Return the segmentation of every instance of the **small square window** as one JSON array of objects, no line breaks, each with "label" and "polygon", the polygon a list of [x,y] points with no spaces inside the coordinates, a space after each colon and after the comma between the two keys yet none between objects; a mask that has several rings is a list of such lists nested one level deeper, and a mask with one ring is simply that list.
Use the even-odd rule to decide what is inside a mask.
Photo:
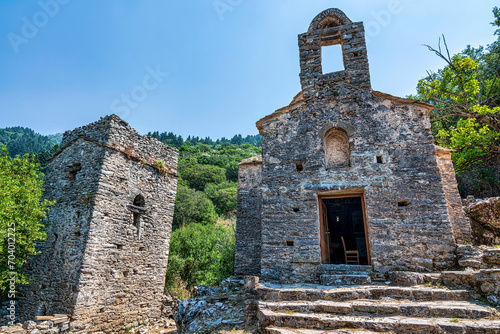
[{"label": "small square window", "polygon": [[408,200],[402,200],[404,201],[399,201],[398,203],[398,207],[403,207],[408,206],[412,203]]}]

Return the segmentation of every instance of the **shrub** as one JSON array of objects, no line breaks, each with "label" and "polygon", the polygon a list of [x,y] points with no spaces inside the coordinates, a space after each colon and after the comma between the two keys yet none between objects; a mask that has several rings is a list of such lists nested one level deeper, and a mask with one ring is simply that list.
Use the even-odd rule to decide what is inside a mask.
[{"label": "shrub", "polygon": [[234,271],[234,255],[235,233],[234,226],[224,227],[220,225],[204,225],[195,223],[180,227],[172,233],[170,244],[170,253],[165,287],[166,291],[181,298],[186,296],[179,296],[179,292],[192,291],[193,287],[199,284],[215,286],[221,283],[223,279],[231,276]]},{"label": "shrub", "polygon": [[215,207],[217,214],[225,216],[236,211],[237,199],[237,182],[225,182],[218,185],[214,184],[208,184],[205,188],[205,193],[212,201]]},{"label": "shrub", "polygon": [[175,229],[181,226],[193,223],[208,224],[215,224],[217,220],[217,216],[215,212],[215,209],[211,201],[204,193],[187,187],[181,184],[178,185],[174,211],[173,226]]}]

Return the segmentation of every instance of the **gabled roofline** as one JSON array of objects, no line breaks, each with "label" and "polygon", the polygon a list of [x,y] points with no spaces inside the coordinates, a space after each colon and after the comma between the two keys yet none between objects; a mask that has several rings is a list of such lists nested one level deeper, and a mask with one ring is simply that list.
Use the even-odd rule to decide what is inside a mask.
[{"label": "gabled roofline", "polygon": [[264,117],[256,122],[257,130],[258,128],[259,132],[263,129],[263,124],[268,121],[283,114],[288,113],[288,112],[304,103],[303,93],[302,91],[297,94],[289,105],[285,107],[281,108],[277,110],[273,113],[269,115]]},{"label": "gabled roofline", "polygon": [[[262,118],[256,122],[257,129],[261,132],[263,128],[263,124],[279,116],[287,113],[303,104],[304,102],[303,92],[302,91],[297,94],[289,105],[285,107],[279,109],[274,112],[273,113]],[[398,97],[385,93],[377,91],[371,90],[373,95],[381,98],[404,104],[410,104],[417,105],[426,109],[429,116],[434,107],[433,105],[416,100]]]},{"label": "gabled roofline", "polygon": [[428,112],[428,116],[430,113],[434,108],[434,106],[430,104],[416,100],[398,97],[385,93],[377,91],[372,90],[373,95],[383,98],[391,100],[397,102],[405,104],[413,104],[426,108]]}]

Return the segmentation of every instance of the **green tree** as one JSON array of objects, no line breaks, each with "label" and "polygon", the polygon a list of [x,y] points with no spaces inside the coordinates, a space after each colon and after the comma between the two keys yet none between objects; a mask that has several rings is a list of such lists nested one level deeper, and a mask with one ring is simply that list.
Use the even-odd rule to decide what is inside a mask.
[{"label": "green tree", "polygon": [[172,233],[169,252],[169,261],[167,271],[165,287],[168,292],[177,296],[186,297],[195,285],[201,284],[214,286],[220,284],[222,280],[232,275],[234,271],[234,255],[235,235],[234,226],[225,227],[220,225],[203,225],[194,223],[192,224],[183,226]]},{"label": "green tree", "polygon": [[[234,224],[228,227],[223,226],[218,217],[233,219],[231,214],[236,210],[238,166],[242,159],[261,154],[261,148],[254,146],[250,143],[260,143],[260,136],[248,136],[244,138],[235,135],[234,141],[239,143],[247,141],[252,142],[239,145],[229,143],[228,139],[222,138],[214,142],[209,138],[202,138],[189,136],[186,141],[176,141],[180,152],[178,168],[178,189],[174,212],[173,234],[172,232],[166,287],[168,292],[181,298],[187,298],[194,285],[201,284],[217,285],[223,279],[232,275],[234,266]],[[174,141],[176,135],[153,133],[152,136],[165,141]]]},{"label": "green tree", "polygon": [[8,289],[7,279],[11,279],[14,275],[17,284],[26,284],[27,280],[21,271],[23,265],[31,255],[36,254],[35,248],[37,241],[46,238],[42,221],[46,216],[47,209],[52,202],[45,200],[41,201],[43,178],[38,171],[38,166],[33,155],[18,156],[11,158],[5,146],[0,156],[0,252],[1,256],[0,265],[0,292],[4,297]]},{"label": "green tree", "polygon": [[[456,170],[461,172],[473,164],[500,155],[500,96],[499,53],[500,49],[498,40],[485,49],[481,47],[477,49],[469,47],[461,54],[450,56],[445,38],[443,38],[444,51],[439,41],[438,49],[426,46],[446,62],[446,66],[442,69],[435,73],[431,73],[425,78],[420,80],[417,87],[418,94],[416,98],[430,103],[436,106],[431,115],[433,126],[433,131],[437,138],[439,144],[458,151],[453,154]],[[494,25],[500,26],[500,11],[496,6],[493,11],[495,18]],[[500,36],[500,29],[495,34]]]},{"label": "green tree", "polygon": [[60,147],[57,143],[49,151],[45,149],[44,148],[41,152],[36,155],[36,162],[40,165],[40,169],[43,173],[44,172],[50,160],[54,155],[56,153],[59,151]]},{"label": "green tree", "polygon": [[179,168],[179,174],[183,180],[187,181],[190,187],[199,191],[203,191],[205,187],[208,183],[213,183],[218,184],[226,181],[226,173],[225,169],[220,167],[211,165],[192,164],[185,168]]},{"label": "green tree", "polygon": [[237,182],[224,182],[220,184],[215,184],[209,183],[205,188],[205,193],[212,201],[215,207],[217,214],[225,216],[236,211],[237,199]]},{"label": "green tree", "polygon": [[178,185],[178,186],[174,211],[173,228],[175,229],[181,226],[194,223],[207,224],[215,224],[217,220],[217,217],[214,206],[210,199],[202,192],[187,187],[181,184]]}]

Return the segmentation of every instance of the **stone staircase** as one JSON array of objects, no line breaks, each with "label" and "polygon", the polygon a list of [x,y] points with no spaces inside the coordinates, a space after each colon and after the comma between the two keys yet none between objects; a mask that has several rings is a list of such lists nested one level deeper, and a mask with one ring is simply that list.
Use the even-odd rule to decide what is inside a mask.
[{"label": "stone staircase", "polygon": [[453,290],[424,286],[403,287],[382,285],[369,285],[350,287],[328,288],[310,285],[293,285],[289,286],[265,284],[257,284],[255,289],[259,292],[258,311],[258,319],[260,327],[267,334],[278,334],[365,333],[500,333],[500,323],[497,310],[474,302],[468,290]]},{"label": "stone staircase", "polygon": [[334,286],[357,285],[367,285],[371,284],[371,279],[370,275],[372,272],[372,266],[366,265],[334,265],[328,264],[326,265],[320,265],[318,268],[318,275],[320,279],[321,284],[325,286]]}]

